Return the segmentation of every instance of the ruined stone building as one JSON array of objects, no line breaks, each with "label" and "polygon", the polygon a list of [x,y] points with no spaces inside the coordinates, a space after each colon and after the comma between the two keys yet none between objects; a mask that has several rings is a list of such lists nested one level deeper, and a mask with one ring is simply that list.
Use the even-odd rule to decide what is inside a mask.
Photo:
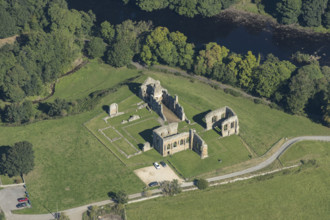
[{"label": "ruined stone building", "polygon": [[201,159],[208,157],[208,147],[206,143],[202,139],[192,128],[189,132],[178,133],[178,123],[170,123],[169,125],[163,126],[153,130],[153,146],[162,156],[166,156],[171,155],[178,152],[189,149],[194,151],[198,153],[201,157]]},{"label": "ruined stone building", "polygon": [[221,128],[221,135],[224,137],[235,134],[239,134],[239,123],[238,118],[234,111],[230,108],[226,106],[224,107],[210,112],[205,116],[206,130],[209,130],[215,127],[217,127]]},{"label": "ruined stone building", "polygon": [[[168,92],[168,91],[161,86],[159,81],[152,78],[148,77],[142,85],[141,85],[139,93],[140,98],[147,102],[151,108],[153,110],[165,121],[170,118],[172,119],[171,114],[174,114],[178,119],[178,121],[184,121],[186,118],[183,107],[179,104],[178,100],[178,96],[172,97]],[[170,121],[174,121],[176,120],[168,120]]]}]

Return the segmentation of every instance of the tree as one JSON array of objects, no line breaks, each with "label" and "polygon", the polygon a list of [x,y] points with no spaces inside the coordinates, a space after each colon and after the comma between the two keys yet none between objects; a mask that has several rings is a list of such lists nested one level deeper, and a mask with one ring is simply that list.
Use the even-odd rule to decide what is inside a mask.
[{"label": "tree", "polygon": [[166,181],[162,182],[161,187],[162,190],[165,195],[174,196],[172,195],[179,194],[182,190],[177,179],[175,179],[170,182],[171,181]]},{"label": "tree", "polygon": [[326,8],[324,15],[323,13],[323,18],[322,22],[324,26],[325,27],[329,29],[330,27],[330,1],[328,1],[328,3],[327,10]]},{"label": "tree", "polygon": [[112,25],[107,21],[105,21],[101,23],[100,28],[100,34],[104,41],[109,44],[110,43],[111,43],[114,38],[115,34],[115,30],[113,26],[114,25]]},{"label": "tree", "polygon": [[267,57],[267,59],[264,63],[255,69],[254,80],[254,90],[261,96],[269,98],[290,78],[292,73],[294,72],[296,68],[293,64],[288,61],[281,61],[277,58],[272,55]]},{"label": "tree", "polygon": [[199,0],[197,5],[197,9],[199,13],[200,14],[205,17],[210,17],[220,13],[221,9],[222,9],[222,5],[221,0]]},{"label": "tree", "polygon": [[124,40],[120,40],[116,42],[115,42],[110,49],[107,54],[107,62],[111,65],[115,67],[122,67],[128,65],[132,60],[134,55],[134,51],[132,49],[130,44],[127,44]]},{"label": "tree", "polygon": [[298,71],[298,74],[293,77],[292,78],[289,87],[290,92],[287,99],[287,103],[290,111],[295,114],[303,114],[304,112],[305,105],[307,104],[309,98],[313,95],[314,91],[314,83],[306,73],[302,71]]},{"label": "tree", "polygon": [[13,16],[10,15],[5,9],[5,8],[0,7],[0,38],[3,38],[11,36],[17,32],[17,29],[15,21]]},{"label": "tree", "polygon": [[208,188],[209,183],[208,182],[208,181],[202,178],[197,180],[196,181],[196,185],[198,189],[202,190]]},{"label": "tree", "polygon": [[24,174],[27,174],[34,169],[34,156],[33,145],[27,141],[21,141],[23,142],[18,142],[14,144],[14,146],[10,148],[7,155],[6,156],[6,163],[5,161],[6,172],[9,176],[13,176],[20,175],[22,178]]},{"label": "tree", "polygon": [[4,114],[4,118],[6,122],[15,123],[23,123],[28,122],[34,119],[35,113],[35,111],[33,105],[31,101],[26,101],[21,104],[19,103],[14,103],[5,107]]},{"label": "tree", "polygon": [[114,198],[113,198],[116,203],[121,204],[126,204],[128,201],[128,196],[125,191],[118,191],[114,196]]},{"label": "tree", "polygon": [[93,37],[87,44],[86,47],[86,51],[89,57],[94,58],[98,58],[103,56],[106,49],[106,46],[102,39],[102,38],[97,37]]},{"label": "tree", "polygon": [[60,217],[56,219],[58,220],[70,220],[70,218],[63,212],[61,212],[59,216]]},{"label": "tree", "polygon": [[151,12],[151,11],[166,8],[168,6],[169,2],[168,0],[137,0],[137,5],[143,10]]},{"label": "tree", "polygon": [[191,18],[198,14],[197,8],[197,4],[198,0],[171,0],[170,9],[172,9],[180,15],[185,15],[183,16],[191,17]]},{"label": "tree", "polygon": [[326,7],[325,3],[326,5],[327,0],[303,0],[302,3],[302,24],[306,26],[312,26],[316,27],[321,25],[322,20],[322,16],[323,12]]},{"label": "tree", "polygon": [[328,102],[326,106],[324,107],[323,112],[323,120],[326,126],[327,125],[329,128],[330,126],[330,100],[328,100]]},{"label": "tree", "polygon": [[224,61],[222,60],[227,57],[229,51],[226,47],[218,45],[217,43],[213,42],[212,42],[205,45],[205,50],[203,50],[199,51],[199,56],[197,56],[196,64],[194,69],[196,74],[202,75],[211,74],[212,69],[216,64],[220,64]]},{"label": "tree", "polygon": [[260,59],[260,55],[258,59],[253,55],[251,51],[248,51],[248,52],[244,59],[239,63],[238,64],[238,77],[239,85],[243,88],[250,90],[252,90],[253,86],[254,86],[252,81],[253,77],[252,75],[253,71],[254,68],[259,66]]},{"label": "tree", "polygon": [[276,10],[278,14],[278,16],[277,17],[279,22],[283,24],[290,24],[297,23],[298,21],[298,16],[299,16],[301,12],[302,0],[281,0],[277,3],[276,8]]}]

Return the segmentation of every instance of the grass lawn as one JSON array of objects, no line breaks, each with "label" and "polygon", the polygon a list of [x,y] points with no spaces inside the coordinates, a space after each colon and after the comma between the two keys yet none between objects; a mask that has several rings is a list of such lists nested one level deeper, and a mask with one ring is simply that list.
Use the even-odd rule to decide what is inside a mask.
[{"label": "grass lawn", "polygon": [[[17,180],[21,182],[22,182],[21,176],[20,178],[19,176],[13,177],[9,177],[6,175],[0,175],[0,183],[2,183],[2,185],[15,184],[15,180]],[[1,149],[1,145],[0,147]]]},{"label": "grass lawn", "polygon": [[305,135],[330,135],[330,129],[319,124],[313,122],[309,119],[304,117],[291,115],[271,108],[265,105],[260,104],[256,104],[252,101],[241,97],[234,97],[225,93],[221,89],[217,90],[206,84],[196,81],[192,82],[183,77],[176,76],[171,74],[158,73],[154,72],[147,72],[147,74],[161,81],[162,86],[168,89],[169,93],[173,95],[175,94],[179,95],[179,101],[185,109],[186,116],[191,120],[195,121],[199,124],[203,125],[201,119],[204,113],[210,110],[214,110],[224,106],[229,106],[235,111],[239,119],[240,131],[240,135],[250,148],[252,149],[260,156],[266,153],[273,144],[283,137],[293,137]]},{"label": "grass lawn", "polygon": [[330,158],[330,143],[312,142],[303,142],[293,146],[282,156],[282,160],[289,161],[303,158],[307,155],[317,155],[317,166],[303,168],[299,172],[299,169],[294,169],[289,172],[284,171],[273,175],[269,175],[264,178],[258,178],[210,188],[204,191],[193,191],[180,194],[174,197],[163,197],[143,202],[131,204],[127,206],[127,215],[128,219],[328,219],[329,215],[330,187],[329,188],[330,176],[329,177],[330,168],[329,164]]},{"label": "grass lawn", "polygon": [[[58,209],[61,210],[97,201],[108,199],[108,192],[120,190],[124,190],[128,193],[140,192],[144,185],[131,169],[125,166],[92,135],[83,125],[87,121],[104,111],[102,106],[117,101],[114,96],[111,94],[101,100],[100,104],[92,111],[59,119],[43,121],[24,126],[14,127],[0,127],[0,135],[1,145],[11,145],[18,141],[27,140],[33,144],[35,153],[35,169],[25,177],[33,208],[22,210],[22,212],[29,213],[44,213],[50,210],[55,211],[58,203]],[[56,95],[60,96],[65,93],[62,89],[62,81],[58,83],[59,89],[56,90]],[[92,74],[100,72],[93,62],[90,70]],[[79,90],[79,93],[72,90],[71,94],[83,94],[81,93],[89,94],[89,90]],[[91,79],[86,78],[84,83],[92,83]],[[108,71],[111,76],[113,68],[108,67]],[[76,75],[68,76],[71,77],[79,77],[79,71]],[[109,84],[109,88],[116,83]],[[126,69],[122,69],[122,75]],[[120,94],[117,98],[121,99]],[[107,82],[111,82],[110,78]]]},{"label": "grass lawn", "polygon": [[99,63],[97,60],[93,60],[84,67],[75,73],[60,79],[55,88],[55,93],[53,97],[48,101],[52,101],[56,98],[63,98],[71,100],[85,97],[94,91],[103,89],[111,87],[124,80],[132,77],[137,75],[137,70],[133,70],[125,68],[121,68],[117,69],[103,63]]},{"label": "grass lawn", "polygon": [[[185,78],[161,73],[147,72],[148,75],[160,80],[163,86],[168,89],[170,93],[179,95],[179,101],[185,109],[187,117],[194,123],[190,125],[184,122],[178,127],[182,130],[196,129],[209,146],[209,158],[201,160],[197,154],[189,150],[164,158],[154,149],[128,159],[97,130],[112,125],[132,143],[138,148],[147,140],[151,140],[150,135],[153,128],[160,125],[155,112],[150,112],[145,109],[136,111],[137,103],[142,100],[132,93],[147,76],[143,76],[128,86],[123,86],[115,92],[103,98],[94,110],[80,114],[59,119],[42,121],[28,125],[16,127],[0,127],[0,138],[2,146],[11,145],[18,141],[27,140],[33,144],[35,153],[35,169],[26,176],[27,187],[34,208],[21,211],[28,213],[42,213],[56,209],[56,203],[61,210],[109,198],[106,193],[122,189],[129,193],[139,192],[145,186],[132,171],[141,167],[150,166],[152,162],[167,159],[186,177],[190,177],[244,161],[249,160],[249,153],[242,143],[241,138],[259,155],[263,154],[277,141],[281,138],[287,136],[314,135],[324,135],[330,133],[330,129],[314,123],[304,117],[292,116],[263,105],[258,105],[243,98],[237,98],[198,82],[191,82]],[[98,89],[108,88],[117,84],[122,80],[138,75],[138,71],[124,68],[116,69],[93,61],[78,72],[60,80],[56,87],[55,97],[70,99],[81,98]],[[204,132],[201,119],[206,111],[219,108],[226,105],[230,106],[238,115],[240,122],[240,137],[236,136],[220,139],[215,131]],[[109,120],[108,125],[101,119],[108,115],[105,110],[109,104],[117,102],[120,108],[125,114]],[[133,113],[142,116],[139,120],[122,125],[121,120],[127,120]],[[222,159],[222,163],[218,163],[218,159]]]}]

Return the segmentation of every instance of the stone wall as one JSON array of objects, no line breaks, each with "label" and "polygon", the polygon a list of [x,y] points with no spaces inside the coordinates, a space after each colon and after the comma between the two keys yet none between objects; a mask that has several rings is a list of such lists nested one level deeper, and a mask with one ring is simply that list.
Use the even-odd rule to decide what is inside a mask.
[{"label": "stone wall", "polygon": [[193,130],[191,130],[192,132],[192,142],[191,147],[192,145],[192,150],[199,154],[201,157],[201,159],[208,157],[208,147],[204,140]]},{"label": "stone wall", "polygon": [[193,150],[201,155],[202,160],[208,156],[208,151],[206,143],[202,139],[193,129],[188,132],[178,133],[178,123],[171,123],[171,124],[158,128],[153,131],[153,146],[162,156],[166,156],[171,155],[178,152],[189,149]]},{"label": "stone wall", "polygon": [[163,99],[162,101],[165,106],[175,113],[176,116],[182,121],[183,121],[187,118],[185,118],[184,108],[179,104],[178,100],[178,96],[174,96],[173,98],[170,94],[164,92],[163,95]]},{"label": "stone wall", "polygon": [[234,111],[230,108],[226,106],[224,107],[210,112],[205,116],[206,130],[209,130],[217,126],[221,128],[221,133],[223,137],[225,137],[234,134],[238,134],[239,132],[239,123],[238,118]]},{"label": "stone wall", "polygon": [[163,112],[163,104],[168,108],[182,121],[186,120],[185,116],[184,109],[178,102],[178,96],[173,97],[169,94],[167,90],[163,88],[160,84],[160,81],[152,79],[153,78],[148,77],[142,85],[141,85],[139,93],[140,98],[147,102],[151,108],[153,110],[166,122],[166,118]]}]

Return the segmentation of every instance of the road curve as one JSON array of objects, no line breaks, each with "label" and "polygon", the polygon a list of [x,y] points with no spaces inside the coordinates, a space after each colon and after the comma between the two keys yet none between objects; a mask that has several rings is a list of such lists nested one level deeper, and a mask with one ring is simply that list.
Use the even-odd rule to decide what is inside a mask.
[{"label": "road curve", "polygon": [[[297,137],[289,140],[284,143],[274,154],[264,161],[257,165],[244,170],[239,171],[224,175],[208,178],[207,181],[210,182],[222,180],[230,178],[239,176],[257,171],[262,169],[268,166],[272,163],[282,154],[291,146],[295,143],[302,141],[310,140],[311,141],[330,141],[330,136],[300,136],[302,137]],[[192,182],[188,182],[183,184],[182,183],[182,187],[194,186]]]},{"label": "road curve", "polygon": [[[239,171],[224,175],[208,178],[207,181],[210,182],[222,180],[230,178],[239,176],[250,173],[260,170],[266,167],[272,163],[291,146],[295,143],[302,141],[308,141],[306,140],[315,141],[325,141],[330,142],[330,136],[302,136],[291,139],[287,141],[272,155],[269,158],[257,165],[244,170]],[[66,213],[72,220],[80,220],[83,212],[86,211],[87,207],[91,205],[104,205],[113,202],[109,200],[99,202],[95,203],[61,211]],[[7,216],[7,220],[19,220],[23,218],[27,220],[49,220],[51,216],[50,214],[38,215],[23,215],[14,214]],[[130,199],[136,198],[141,196],[141,193],[135,193],[137,194],[128,195]],[[188,182],[181,184],[182,187],[186,187],[193,186],[193,182]],[[155,192],[160,192],[160,190],[156,188]]]}]

